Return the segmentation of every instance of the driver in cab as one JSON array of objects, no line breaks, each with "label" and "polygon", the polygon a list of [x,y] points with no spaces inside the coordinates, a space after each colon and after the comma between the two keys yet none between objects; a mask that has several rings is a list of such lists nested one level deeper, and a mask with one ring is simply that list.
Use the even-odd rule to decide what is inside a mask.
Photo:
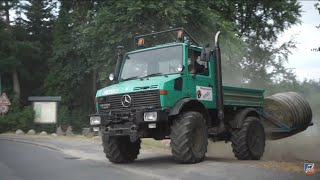
[{"label": "driver in cab", "polygon": [[192,51],[189,53],[188,64],[188,69],[190,74],[196,74],[203,73],[205,68],[205,66],[198,63],[198,62],[200,58],[200,57],[196,52]]}]

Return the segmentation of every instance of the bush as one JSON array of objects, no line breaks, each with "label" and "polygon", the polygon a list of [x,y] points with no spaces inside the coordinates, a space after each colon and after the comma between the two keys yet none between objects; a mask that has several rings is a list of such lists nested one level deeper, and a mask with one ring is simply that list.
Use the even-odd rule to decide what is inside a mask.
[{"label": "bush", "polygon": [[81,133],[83,127],[88,127],[89,125],[89,123],[88,112],[80,108],[75,108],[70,110],[66,107],[68,106],[61,106],[59,107],[58,116],[58,124],[64,126],[62,127],[72,126],[74,132],[77,133]]},{"label": "bush", "polygon": [[70,116],[71,124],[70,124],[72,127],[74,132],[76,133],[80,133],[82,132],[82,128],[87,127],[89,127],[89,119],[88,112],[78,109],[76,109],[70,112],[71,118]]},{"label": "bush", "polygon": [[0,133],[11,131],[16,131],[14,130],[20,129],[24,131],[26,131],[30,129],[35,127],[34,120],[34,112],[32,106],[26,106],[19,111],[20,108],[19,107],[15,107],[2,117],[1,115],[0,120]]},{"label": "bush", "polygon": [[34,128],[33,129],[38,133],[43,132],[41,131],[46,131],[48,133],[52,133],[56,132],[56,124],[34,124]]},{"label": "bush", "polygon": [[45,131],[51,133],[55,132],[58,125],[62,125],[63,127],[72,126],[74,133],[81,133],[83,127],[88,127],[89,123],[88,112],[82,109],[78,108],[73,109],[69,110],[67,106],[59,106],[58,113],[57,124],[34,124],[34,113],[32,105],[21,108],[19,107],[18,102],[14,101],[9,112],[2,117],[0,115],[0,133],[12,131],[17,131],[15,130],[20,129],[25,132],[33,128],[36,132]]}]

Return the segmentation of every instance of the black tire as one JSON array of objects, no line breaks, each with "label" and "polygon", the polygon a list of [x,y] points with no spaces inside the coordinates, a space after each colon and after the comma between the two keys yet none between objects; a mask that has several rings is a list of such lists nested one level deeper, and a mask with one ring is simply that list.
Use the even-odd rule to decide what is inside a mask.
[{"label": "black tire", "polygon": [[184,112],[175,119],[171,128],[171,135],[170,133],[171,143],[170,143],[172,150],[172,154],[175,160],[180,163],[194,163],[201,162],[205,158],[205,154],[207,151],[208,140],[207,137],[207,130],[206,126],[205,121],[201,113],[195,112],[189,111],[191,112]]},{"label": "black tire", "polygon": [[137,157],[139,153],[141,141],[139,138],[136,142],[131,142],[129,136],[113,136],[108,139],[105,137],[103,137],[103,144],[104,152],[106,156],[109,160],[111,162],[119,164],[133,162]]},{"label": "black tire", "polygon": [[254,117],[247,117],[244,121],[244,123],[241,129],[234,130],[232,133],[232,137],[231,140],[232,144],[233,152],[236,158],[240,160],[259,160],[262,156],[264,152],[265,146],[265,142],[266,140],[264,128],[258,118]]}]

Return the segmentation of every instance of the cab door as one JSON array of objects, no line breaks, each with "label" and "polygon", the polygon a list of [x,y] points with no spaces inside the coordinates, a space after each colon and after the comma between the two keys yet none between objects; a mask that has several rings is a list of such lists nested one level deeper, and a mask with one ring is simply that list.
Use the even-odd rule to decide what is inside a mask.
[{"label": "cab door", "polygon": [[212,57],[211,57],[209,62],[200,61],[201,49],[199,48],[193,47],[189,47],[186,54],[188,55],[188,66],[186,67],[187,73],[187,79],[188,87],[187,89],[189,96],[198,100],[206,106],[206,108],[210,108],[211,109],[216,107],[216,98],[215,87],[214,72],[213,61]]}]

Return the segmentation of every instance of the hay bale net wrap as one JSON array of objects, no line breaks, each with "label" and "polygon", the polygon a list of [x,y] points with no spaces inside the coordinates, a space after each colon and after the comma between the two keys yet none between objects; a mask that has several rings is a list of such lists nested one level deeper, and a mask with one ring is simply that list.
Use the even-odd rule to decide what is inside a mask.
[{"label": "hay bale net wrap", "polygon": [[291,128],[297,128],[309,125],[312,119],[312,113],[311,108],[309,104],[306,99],[297,93],[293,92],[286,92],[284,93],[278,93],[271,96],[266,97],[265,100],[264,107],[264,111],[278,121],[287,125]]}]

